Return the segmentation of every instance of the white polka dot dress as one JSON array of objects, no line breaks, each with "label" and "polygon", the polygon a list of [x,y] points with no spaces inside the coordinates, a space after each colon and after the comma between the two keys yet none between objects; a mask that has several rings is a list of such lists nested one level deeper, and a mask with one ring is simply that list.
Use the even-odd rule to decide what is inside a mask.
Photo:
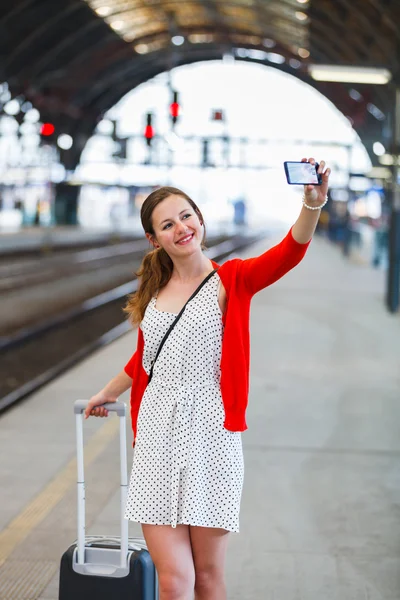
[{"label": "white polka dot dress", "polygon": [[[216,272],[190,302],[166,341],[154,367],[152,379],[143,396],[139,412],[132,470],[125,515],[127,519],[145,524],[171,525],[184,524],[196,526],[221,528],[235,532],[239,532],[239,514],[244,472],[241,433],[228,431],[223,425],[225,416],[220,389],[220,368],[223,328],[221,311],[218,302],[219,277]],[[176,315],[158,310],[154,297],[147,307],[141,326],[145,340],[143,366],[148,374],[161,341]]]}]

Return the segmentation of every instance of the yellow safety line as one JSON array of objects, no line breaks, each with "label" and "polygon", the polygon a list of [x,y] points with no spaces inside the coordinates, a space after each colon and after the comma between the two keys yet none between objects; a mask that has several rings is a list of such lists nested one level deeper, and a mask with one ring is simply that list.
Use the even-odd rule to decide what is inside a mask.
[{"label": "yellow safety line", "polygon": [[[77,475],[76,457],[67,464],[67,466],[21,511],[0,534],[0,568],[13,551],[51,511],[62,499],[72,485],[76,485]],[[85,467],[89,466],[102,452],[119,430],[119,417],[109,417],[108,421],[94,434],[85,447]]]}]

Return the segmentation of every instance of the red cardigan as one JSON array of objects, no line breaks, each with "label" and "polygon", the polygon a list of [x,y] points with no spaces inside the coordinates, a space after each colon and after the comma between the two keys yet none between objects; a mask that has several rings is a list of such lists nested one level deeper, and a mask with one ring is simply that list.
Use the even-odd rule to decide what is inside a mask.
[{"label": "red cardigan", "polygon": [[[254,294],[277,281],[302,260],[310,243],[302,244],[295,241],[290,230],[282,241],[258,257],[243,260],[238,258],[227,261],[221,267],[212,260],[214,268],[219,267],[218,274],[226,291],[227,301],[223,319],[224,328],[221,359],[221,393],[225,411],[224,427],[231,431],[243,431],[247,429],[245,416],[248,400],[249,378],[250,339],[249,332],[250,302]],[[136,351],[125,367],[125,371],[133,380],[131,392],[131,412],[133,435],[136,436],[137,419],[142,398],[148,382],[148,376],[143,367],[142,361],[144,345],[144,339],[142,331],[139,326]]]}]

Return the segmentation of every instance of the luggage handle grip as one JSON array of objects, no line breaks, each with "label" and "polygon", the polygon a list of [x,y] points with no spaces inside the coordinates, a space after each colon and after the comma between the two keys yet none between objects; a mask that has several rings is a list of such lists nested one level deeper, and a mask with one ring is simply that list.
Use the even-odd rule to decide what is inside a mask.
[{"label": "luggage handle grip", "polygon": [[[126,404],[120,401],[110,402],[100,405],[110,412],[116,412],[118,416],[122,417],[126,415]],[[74,414],[81,414],[85,411],[89,401],[87,400],[77,400],[74,404]]]},{"label": "luggage handle grip", "polygon": [[[76,422],[77,464],[77,489],[78,511],[77,519],[78,531],[77,554],[77,562],[81,565],[85,563],[85,536],[86,532],[85,523],[85,480],[84,476],[83,443],[83,413],[87,406],[89,401],[81,399],[74,402],[74,411]],[[127,496],[127,486],[128,488],[127,473],[126,438],[126,406],[124,402],[116,401],[117,402],[106,403],[102,405],[109,411],[116,412],[120,419],[120,446],[121,490],[121,567],[125,567],[128,553],[128,522],[124,517],[124,513]]]}]

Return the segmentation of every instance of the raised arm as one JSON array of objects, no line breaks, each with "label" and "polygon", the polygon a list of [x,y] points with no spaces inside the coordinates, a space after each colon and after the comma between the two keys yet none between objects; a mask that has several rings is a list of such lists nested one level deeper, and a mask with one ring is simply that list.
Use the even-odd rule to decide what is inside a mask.
[{"label": "raised arm", "polygon": [[252,295],[272,284],[279,279],[299,263],[304,256],[311,240],[304,244],[301,244],[294,239],[291,229],[282,241],[259,256],[241,261],[239,272],[248,290]]},{"label": "raised arm", "polygon": [[[281,242],[258,257],[244,260],[239,268],[248,290],[253,294],[270,285],[279,279],[299,263],[304,256],[314,233],[321,211],[319,207],[324,204],[327,194],[330,169],[324,170],[325,162],[321,161],[318,172],[322,174],[322,186],[304,185],[304,198],[302,210],[297,220],[285,238]],[[311,157],[308,162],[314,164],[315,160]],[[301,161],[306,162],[307,158]]]},{"label": "raised arm", "polygon": [[[325,162],[321,161],[317,172],[322,174],[322,184],[319,186],[308,185],[304,186],[304,197],[302,210],[297,220],[292,229],[292,233],[295,240],[302,244],[309,242],[313,235],[321,213],[320,206],[324,205],[327,196],[328,188],[328,183],[330,172],[329,168],[325,170]],[[308,162],[315,165],[315,159],[309,158]],[[307,162],[304,157],[301,162]]]}]

